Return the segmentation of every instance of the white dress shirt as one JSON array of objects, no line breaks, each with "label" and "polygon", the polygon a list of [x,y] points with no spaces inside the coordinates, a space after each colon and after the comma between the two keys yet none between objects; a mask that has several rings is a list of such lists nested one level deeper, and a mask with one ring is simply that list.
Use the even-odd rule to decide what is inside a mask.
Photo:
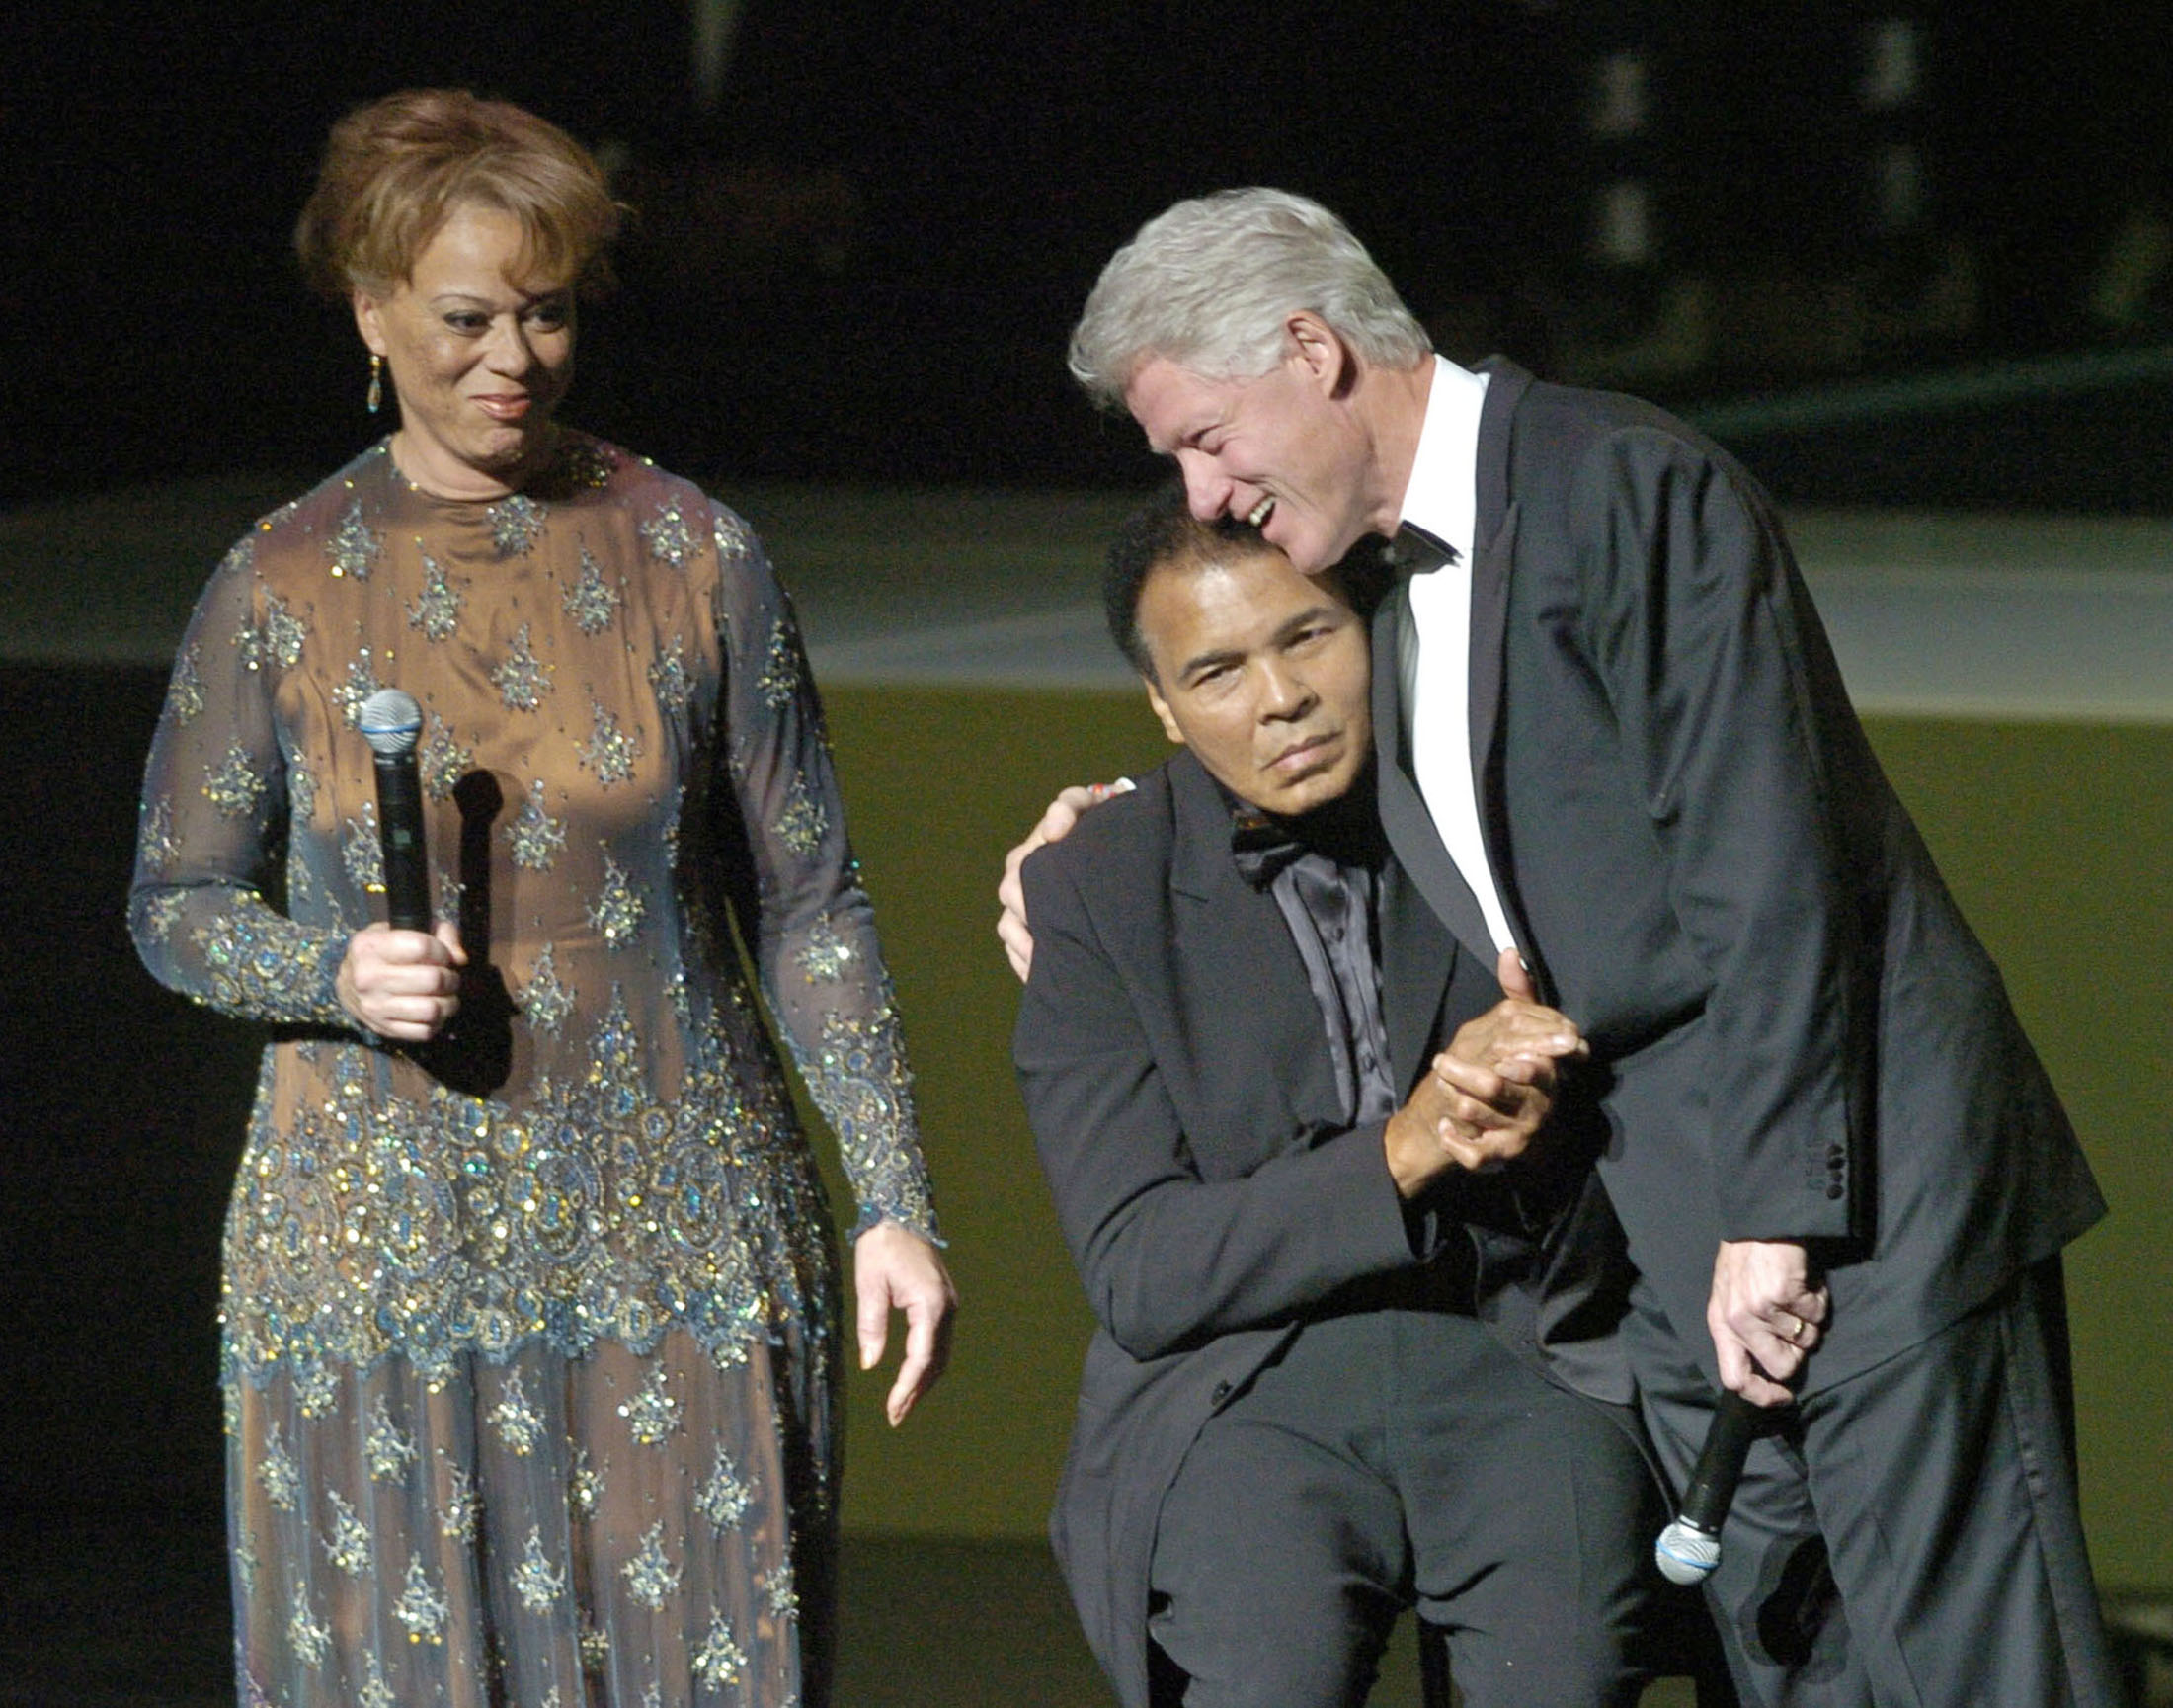
[{"label": "white dress shirt", "polygon": [[1402,632],[1399,662],[1403,708],[1417,786],[1447,851],[1479,903],[1497,950],[1512,947],[1514,940],[1486,851],[1479,814],[1471,749],[1469,664],[1472,572],[1477,521],[1476,463],[1480,419],[1489,379],[1437,356],[1424,419],[1400,521],[1422,529],[1456,553],[1452,562],[1408,581],[1409,620]]}]

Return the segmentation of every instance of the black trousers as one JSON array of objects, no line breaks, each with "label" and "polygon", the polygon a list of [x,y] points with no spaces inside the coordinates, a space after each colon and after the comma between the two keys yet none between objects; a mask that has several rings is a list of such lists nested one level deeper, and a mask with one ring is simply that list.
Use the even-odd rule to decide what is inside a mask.
[{"label": "black trousers", "polygon": [[1557,1389],[1519,1363],[1481,1323],[1449,1312],[1383,1308],[1307,1325],[1280,1359],[1205,1426],[1165,1502],[1153,1562],[1151,1633],[1165,1661],[1157,1697],[1192,1708],[1321,1708],[1364,1702],[1395,1616],[1409,1606],[1445,1640],[1467,1708],[1579,1708],[1636,1701],[1639,1678],[1631,1654],[1649,1607],[1659,1492],[1631,1435],[1599,1406]]},{"label": "black trousers", "polygon": [[[1723,1559],[1706,1589],[1743,1702],[1776,1708],[2113,1708],[2121,1702],[2079,1522],[2061,1264],[2054,1258],[2016,1278],[1998,1296],[1921,1345],[1801,1403],[1773,1435],[1756,1443],[1723,1536]],[[1702,1442],[1713,1393],[1642,1287],[1625,1332],[1652,1441],[1679,1487]]]}]

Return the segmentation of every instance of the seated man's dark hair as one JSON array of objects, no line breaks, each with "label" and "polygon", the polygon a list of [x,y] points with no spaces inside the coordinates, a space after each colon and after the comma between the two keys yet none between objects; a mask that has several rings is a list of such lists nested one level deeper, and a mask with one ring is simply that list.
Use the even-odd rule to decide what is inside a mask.
[{"label": "seated man's dark hair", "polygon": [[[1153,661],[1137,624],[1138,606],[1149,576],[1164,565],[1201,566],[1217,556],[1242,556],[1278,550],[1253,526],[1229,516],[1205,522],[1191,514],[1181,481],[1167,481],[1120,525],[1108,550],[1102,587],[1105,619],[1113,642],[1137,671],[1150,681],[1156,680]],[[1361,540],[1329,574],[1357,614],[1368,620],[1393,581],[1377,539],[1370,536]]]}]

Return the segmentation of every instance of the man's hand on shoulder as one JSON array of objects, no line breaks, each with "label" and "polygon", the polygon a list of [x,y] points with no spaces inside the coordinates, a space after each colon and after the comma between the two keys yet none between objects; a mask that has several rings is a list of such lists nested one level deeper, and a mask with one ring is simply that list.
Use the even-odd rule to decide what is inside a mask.
[{"label": "man's hand on shoulder", "polygon": [[1026,839],[1006,853],[998,892],[1002,912],[996,929],[1014,973],[1022,983],[1029,977],[1034,941],[1028,927],[1020,869],[1026,857],[1042,846],[1064,840],[1085,812],[1117,794],[1129,792],[1134,786],[1130,779],[1121,776],[1107,784],[1068,786],[1053,800]]}]

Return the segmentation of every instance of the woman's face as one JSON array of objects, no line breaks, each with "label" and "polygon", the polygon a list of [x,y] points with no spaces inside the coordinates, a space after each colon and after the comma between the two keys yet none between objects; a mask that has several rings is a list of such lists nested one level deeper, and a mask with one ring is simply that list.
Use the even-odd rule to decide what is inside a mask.
[{"label": "woman's face", "polygon": [[417,258],[409,278],[380,299],[358,288],[353,303],[364,344],[388,364],[402,421],[394,448],[403,473],[428,491],[455,498],[497,498],[514,489],[547,443],[550,417],[571,378],[574,330],[572,281],[524,268],[522,226],[514,215],[491,205],[457,203]]}]

